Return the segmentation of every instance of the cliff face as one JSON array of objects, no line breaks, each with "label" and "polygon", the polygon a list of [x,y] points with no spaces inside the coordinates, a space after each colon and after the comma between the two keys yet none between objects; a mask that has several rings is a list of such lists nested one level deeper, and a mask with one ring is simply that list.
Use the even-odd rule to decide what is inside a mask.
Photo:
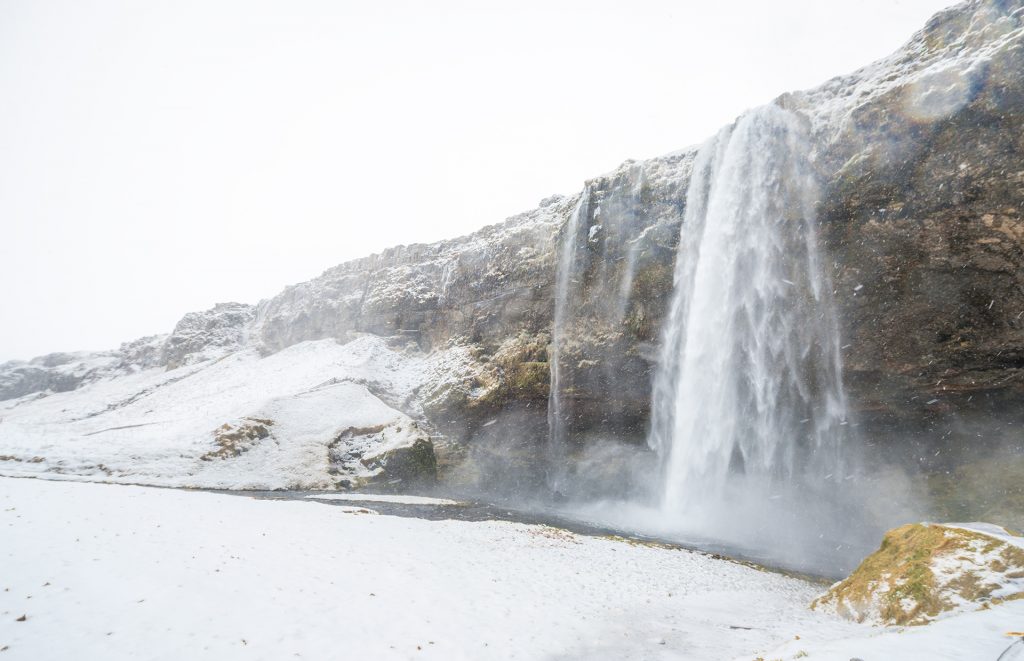
[{"label": "cliff face", "polygon": [[[818,220],[842,327],[845,382],[864,435],[912,463],[959,466],[981,440],[990,445],[1018,444],[1024,385],[1024,2],[973,0],[938,15],[893,56],[812,90],[784,95],[774,102],[807,118],[821,186]],[[400,405],[444,438],[440,470],[451,481],[487,482],[489,470],[532,484],[544,471],[552,340],[559,268],[567,274],[568,290],[556,331],[562,336],[559,387],[571,446],[579,450],[610,438],[643,448],[656,352],[671,287],[694,150],[640,162],[628,162],[612,173],[589,181],[579,196],[548,198],[536,209],[463,238],[430,245],[403,246],[335,267],[316,279],[292,287],[255,307],[228,305],[184,318],[170,337],[152,340],[157,348],[144,355],[129,347],[104,355],[100,367],[87,367],[97,356],[75,358],[83,368],[49,366],[50,359],[0,366],[0,399],[71,389],[91,381],[157,365],[171,369],[248,347],[270,355],[302,342],[370,333],[429,356],[454,351],[464,358],[447,379],[426,379]],[[603,476],[628,469],[607,463]]]},{"label": "cliff face", "polygon": [[272,352],[302,341],[329,337],[344,338],[348,332],[366,332],[384,336],[405,335],[427,352],[457,337],[487,346],[498,345],[521,328],[537,333],[546,327],[553,267],[553,237],[573,201],[556,195],[543,201],[538,208],[465,237],[430,245],[399,246],[376,255],[337,266],[316,279],[290,288],[260,305],[256,333],[265,351]]},{"label": "cliff face", "polygon": [[846,101],[841,114],[822,101],[822,90],[786,99],[818,122],[819,160],[827,182],[819,215],[840,304],[847,385],[856,403],[866,435],[890,446],[908,446],[919,464],[942,469],[997,446],[1020,445],[1021,402],[1024,395],[1024,129],[1024,6],[1021,2],[975,2],[940,13],[899,53],[851,76],[834,80],[822,89],[845,89],[846,98],[864,98],[861,103]]}]

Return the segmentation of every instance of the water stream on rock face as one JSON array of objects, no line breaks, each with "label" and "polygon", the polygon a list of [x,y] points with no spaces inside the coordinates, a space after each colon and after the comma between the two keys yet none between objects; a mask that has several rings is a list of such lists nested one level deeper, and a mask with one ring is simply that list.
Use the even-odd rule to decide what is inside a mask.
[{"label": "water stream on rock face", "polygon": [[660,509],[668,519],[685,521],[687,528],[759,544],[778,536],[793,538],[795,526],[817,535],[815,527],[837,522],[836,498],[847,476],[843,445],[848,432],[846,399],[842,385],[840,349],[832,288],[820,265],[815,226],[816,180],[809,162],[806,133],[797,116],[773,105],[749,112],[701,148],[693,169],[677,257],[672,304],[665,322],[652,398],[652,412],[648,443],[660,456]]},{"label": "water stream on rock face", "polygon": [[576,272],[577,235],[584,215],[588,213],[590,202],[589,189],[586,187],[564,230],[565,234],[561,240],[556,268],[555,301],[550,352],[548,357],[550,374],[548,417],[548,484],[554,491],[558,491],[565,461],[567,426],[567,413],[562,391],[561,366],[561,350],[564,342],[570,295]]},{"label": "water stream on rock face", "polygon": [[[645,227],[641,217],[644,210],[642,196],[646,179],[642,166],[632,165],[615,174],[614,184],[605,179],[587,183],[560,236],[557,250],[552,333],[548,356],[549,363],[548,434],[546,469],[548,486],[557,497],[582,497],[585,492],[603,488],[587,468],[590,463],[606,461],[616,442],[614,429],[621,429],[628,414],[623,403],[613,401],[612,392],[622,380],[621,362],[616,362],[604,346],[598,352],[579,338],[604,333],[604,338],[611,338],[614,331],[623,327],[630,307],[634,281],[643,249],[642,233]],[[593,406],[587,411],[588,399],[596,392],[605,394],[602,422],[607,428],[597,431],[577,428],[579,420],[593,414]]]}]

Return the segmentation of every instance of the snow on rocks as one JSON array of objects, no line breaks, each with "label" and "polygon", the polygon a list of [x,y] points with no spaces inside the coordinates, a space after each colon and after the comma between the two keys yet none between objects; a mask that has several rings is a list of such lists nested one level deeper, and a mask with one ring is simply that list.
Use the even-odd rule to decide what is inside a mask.
[{"label": "snow on rocks", "polygon": [[161,352],[166,336],[159,335],[142,338],[122,344],[118,350],[99,352],[52,353],[26,361],[10,361],[0,364],[0,401],[27,396],[41,397],[53,392],[66,392],[97,380],[130,374],[160,364]]},{"label": "snow on rocks", "polygon": [[938,13],[901,48],[889,56],[847,75],[837,77],[814,89],[785,95],[786,103],[794,103],[810,117],[816,131],[825,131],[830,139],[837,139],[851,129],[859,110],[887,97],[895,97],[894,108],[912,119],[925,121],[948,116],[970,101],[980,80],[990,73],[986,69],[991,63],[1024,43],[1024,13],[996,0],[969,0]]},{"label": "snow on rocks", "polygon": [[[463,358],[458,350],[427,355],[413,349],[393,350],[384,339],[366,335],[344,344],[329,339],[300,343],[266,357],[251,348],[167,371],[158,367],[85,384],[76,390],[0,402],[0,474],[81,477],[110,481],[168,486],[268,489],[277,488],[334,488],[349,480],[366,481],[391,471],[409,476],[410,464],[428,466],[433,456],[429,436],[397,405],[414,412],[418,409],[416,393],[423,389],[434,391],[450,371],[438,369],[438,364],[454,368]],[[330,462],[329,445],[339,451],[339,441],[351,441],[358,460],[347,468]],[[373,434],[351,434],[343,439],[346,430],[375,428]]]},{"label": "snow on rocks", "polygon": [[190,364],[217,357],[231,351],[241,348],[247,340],[249,327],[255,318],[255,306],[238,303],[221,303],[208,310],[187,313],[177,324],[162,346],[162,363],[172,369],[177,366]]},{"label": "snow on rocks", "polygon": [[118,349],[98,352],[56,353],[38,357],[28,361],[10,361],[0,365],[0,402],[29,395],[46,396],[54,392],[70,391],[101,379],[116,378],[154,367],[174,368],[222,357],[243,347],[247,342],[250,329],[255,318],[255,306],[238,303],[221,303],[208,310],[188,313],[178,323],[171,334],[144,337],[124,343]]},{"label": "snow on rocks", "polygon": [[405,418],[398,422],[370,427],[350,427],[338,434],[328,446],[329,474],[344,476],[336,483],[343,488],[361,488],[373,483],[399,484],[404,488],[433,485],[437,478],[437,461],[432,440],[428,434],[414,421]]},{"label": "snow on rocks", "polygon": [[812,607],[860,622],[877,624],[920,625],[961,612],[994,606],[1005,602],[1024,599],[1024,539],[992,524],[909,524],[886,533],[880,549],[870,556],[846,579],[833,585],[827,593],[814,601]]},{"label": "snow on rocks", "polygon": [[474,318],[466,309],[509,296],[512,290],[549,269],[555,233],[575,201],[558,196],[547,200],[547,204],[460,238],[429,244],[402,245],[331,268],[318,277],[286,288],[283,292],[260,304],[253,336],[266,351],[275,351],[298,342],[329,337],[342,337],[355,330],[383,335],[404,335],[433,346],[468,332]]}]

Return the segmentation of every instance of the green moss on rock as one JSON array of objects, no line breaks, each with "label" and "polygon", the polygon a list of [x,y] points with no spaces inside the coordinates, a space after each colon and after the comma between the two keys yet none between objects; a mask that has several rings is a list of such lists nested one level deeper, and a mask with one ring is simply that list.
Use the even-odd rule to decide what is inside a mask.
[{"label": "green moss on rock", "polygon": [[[1013,575],[1024,568],[1024,550],[996,537],[972,530],[941,525],[909,524],[887,532],[878,551],[867,557],[849,577],[831,587],[827,593],[813,602],[810,607],[830,610],[849,619],[896,625],[918,625],[927,623],[944,613],[990,603],[996,591],[1015,592]],[[1001,594],[998,599],[1006,600],[1012,594]]]}]

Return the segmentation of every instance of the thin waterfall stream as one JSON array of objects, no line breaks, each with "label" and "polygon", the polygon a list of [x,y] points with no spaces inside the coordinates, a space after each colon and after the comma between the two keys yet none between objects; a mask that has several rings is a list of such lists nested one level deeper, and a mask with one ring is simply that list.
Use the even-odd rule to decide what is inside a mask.
[{"label": "thin waterfall stream", "polygon": [[548,406],[548,472],[547,480],[549,488],[557,492],[564,475],[563,464],[566,450],[567,418],[568,412],[563,398],[561,364],[563,346],[573,280],[576,273],[577,253],[576,236],[583,218],[588,212],[590,201],[589,190],[585,189],[570,218],[561,241],[556,267],[555,300],[550,353],[548,358],[550,367],[550,384]]}]

